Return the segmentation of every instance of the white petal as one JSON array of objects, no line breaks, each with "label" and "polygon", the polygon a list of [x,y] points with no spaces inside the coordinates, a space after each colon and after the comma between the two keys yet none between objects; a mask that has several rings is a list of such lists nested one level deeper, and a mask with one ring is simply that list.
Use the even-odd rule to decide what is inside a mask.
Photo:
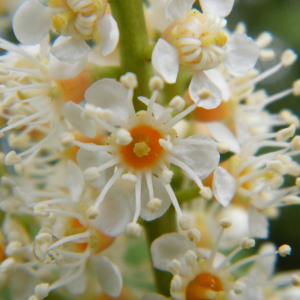
[{"label": "white petal", "polygon": [[62,105],[61,110],[61,114],[79,131],[84,135],[92,138],[96,136],[96,132],[94,122],[89,120],[86,120],[81,117],[81,114],[83,110],[83,108],[71,101],[69,101]]},{"label": "white petal", "polygon": [[187,236],[177,233],[171,233],[169,234],[165,234],[155,240],[154,241],[151,246],[151,254],[154,267],[163,271],[168,271],[167,265],[174,259],[178,259],[182,264],[184,268],[185,265],[185,257],[184,259],[185,253],[189,250],[195,250],[195,244],[191,242]]},{"label": "white petal", "polygon": [[184,21],[187,17],[189,12],[192,8],[192,6],[195,1],[196,0],[168,0],[168,1],[165,8],[165,12],[166,18],[171,20],[180,22]]},{"label": "white petal", "polygon": [[76,38],[72,37],[70,38],[63,37],[59,37],[58,42],[54,43],[54,47],[50,50],[51,54],[57,58],[59,60],[63,62],[73,64],[77,62],[79,60],[86,56],[86,55],[90,50],[90,48],[82,38]]},{"label": "white petal", "polygon": [[139,300],[166,300],[169,299],[158,294],[150,293],[152,294],[146,294]]},{"label": "white petal", "polygon": [[48,34],[51,26],[51,16],[46,9],[46,7],[40,3],[35,1],[26,1],[19,7],[14,16],[12,25],[14,32],[17,38],[21,43],[26,44],[32,45],[37,44],[42,41],[44,37]]},{"label": "white petal", "polygon": [[204,12],[210,12],[221,17],[225,17],[231,12],[234,2],[234,0],[199,0],[200,2],[201,7]]},{"label": "white petal", "polygon": [[268,221],[264,215],[260,214],[251,204],[249,214],[249,223],[250,233],[251,237],[262,238],[267,238],[269,233],[269,225]]},{"label": "white petal", "polygon": [[123,85],[115,80],[111,79],[102,79],[94,83],[86,90],[85,94],[85,98],[88,103],[93,104],[98,107],[112,110],[115,115],[119,118],[125,121],[128,121],[129,117],[127,101],[127,97],[128,91]]},{"label": "white petal", "polygon": [[87,277],[86,273],[83,273],[80,277],[76,279],[65,286],[66,290],[72,295],[80,295],[84,293],[86,288],[87,282]]},{"label": "white petal", "polygon": [[217,149],[217,143],[213,140],[205,135],[199,134],[201,135],[196,135],[188,137],[188,139],[193,139],[200,142],[200,144],[192,145],[176,145],[173,149],[171,154],[186,164],[202,179],[206,178],[214,169],[218,166],[220,157],[219,153]]},{"label": "white petal", "polygon": [[249,37],[245,34],[233,34],[230,38],[227,44],[228,49],[227,50],[228,58],[223,62],[225,66],[229,73],[235,76],[242,76],[247,74],[255,65],[259,56],[259,49],[255,42]]},{"label": "white petal", "polygon": [[[167,111],[163,106],[157,103],[154,103],[153,108],[153,113],[154,117],[156,120],[163,114]],[[148,106],[150,100],[147,98],[143,96],[138,97],[138,99],[146,105]],[[164,117],[165,121],[166,122],[172,119],[172,115],[169,113],[167,113],[165,119]]]},{"label": "white petal", "polygon": [[117,188],[111,188],[106,195],[104,200],[100,206],[99,210],[99,214],[96,219],[92,221],[93,226],[100,230],[106,235],[115,237],[120,235],[124,233],[127,225],[132,220],[134,212],[134,205],[130,198],[128,193],[125,190]]},{"label": "white petal", "polygon": [[228,143],[230,151],[235,152],[233,153],[239,154],[241,150],[241,147],[236,137],[235,136],[229,129],[225,124],[218,122],[207,122],[206,125],[210,133],[215,140],[219,142],[224,142]]},{"label": "white petal", "polygon": [[201,102],[197,105],[206,109],[212,109],[217,107],[221,104],[222,100],[222,93],[221,91],[215,83],[213,83],[203,71],[199,71],[195,72],[193,77],[189,86],[189,93],[191,97],[196,102],[199,98],[198,93],[203,89],[204,89],[208,90],[211,94],[211,96],[207,99],[203,100],[199,101]]},{"label": "white petal", "polygon": [[101,53],[105,56],[112,52],[116,47],[118,43],[119,39],[119,32],[118,28],[117,23],[111,14],[106,14],[106,15],[97,21],[96,25],[100,35],[101,47]]},{"label": "white petal", "polygon": [[166,41],[164,39],[160,38],[156,44],[152,53],[152,62],[154,67],[158,72],[162,76],[166,82],[171,83],[176,83],[177,75],[179,71],[179,51],[174,47]]},{"label": "white petal", "polygon": [[[77,162],[81,170],[83,171],[90,167],[98,167],[102,165],[112,159],[114,157],[110,154],[105,152],[95,152],[83,149],[79,149],[77,153]],[[97,188],[103,188],[104,186],[107,182],[113,175],[114,171],[114,167],[111,167],[107,169],[100,172],[100,178],[95,182],[91,185]]]},{"label": "white petal", "polygon": [[219,203],[225,207],[227,207],[230,203],[234,196],[236,191],[236,181],[234,177],[226,170],[218,165],[214,173],[213,186],[213,192],[215,197]]},{"label": "white petal", "polygon": [[171,202],[169,195],[161,182],[158,178],[152,176],[152,179],[154,191],[154,197],[156,197],[163,201],[162,202],[161,206],[157,211],[153,212],[147,207],[147,203],[149,202],[149,193],[147,184],[145,179],[143,179],[142,184],[141,205],[141,210],[140,217],[147,221],[151,221],[162,216],[167,210],[170,206]]},{"label": "white petal", "polygon": [[210,69],[212,70],[208,70],[204,71],[204,72],[213,83],[220,89],[222,93],[222,97],[223,101],[227,101],[230,99],[231,95],[231,91],[228,83],[224,76],[216,69]]},{"label": "white petal", "polygon": [[90,259],[96,276],[99,283],[106,293],[111,297],[117,297],[120,295],[122,288],[122,277],[120,271],[116,265],[110,262],[109,258],[93,255]]},{"label": "white petal", "polygon": [[68,160],[66,164],[67,174],[67,184],[70,194],[72,201],[78,202],[79,199],[82,193],[84,187],[84,183],[82,174],[80,170],[76,164],[70,160]]}]

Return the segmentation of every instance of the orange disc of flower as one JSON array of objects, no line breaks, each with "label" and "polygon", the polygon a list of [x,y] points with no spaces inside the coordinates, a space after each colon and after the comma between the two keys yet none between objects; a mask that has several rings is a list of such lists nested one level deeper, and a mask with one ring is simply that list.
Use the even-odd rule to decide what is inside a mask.
[{"label": "orange disc of flower", "polygon": [[222,284],[219,278],[208,273],[202,273],[198,275],[197,275],[195,279],[188,284],[186,291],[186,300],[209,300],[209,298],[207,298],[207,292],[212,291],[219,292],[223,290]]},{"label": "orange disc of flower", "polygon": [[134,128],[130,131],[133,141],[128,145],[120,147],[120,153],[122,157],[124,162],[129,166],[134,169],[141,169],[154,166],[162,156],[164,150],[159,143],[159,139],[163,138],[160,132],[147,125],[141,125]]}]

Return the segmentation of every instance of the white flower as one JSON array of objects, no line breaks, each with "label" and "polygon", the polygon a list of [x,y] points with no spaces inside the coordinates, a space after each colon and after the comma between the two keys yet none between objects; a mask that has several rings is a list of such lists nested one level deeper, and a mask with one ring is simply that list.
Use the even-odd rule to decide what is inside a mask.
[{"label": "white flower", "polygon": [[163,35],[158,41],[154,49],[152,56],[153,65],[168,83],[175,83],[179,68],[194,72],[194,75],[190,85],[189,90],[192,100],[197,101],[198,91],[204,87],[213,87],[216,92],[215,99],[215,103],[206,108],[215,108],[221,103],[222,97],[218,88],[210,79],[204,70],[215,69],[221,62],[225,66],[229,73],[235,76],[240,76],[248,73],[254,66],[259,54],[259,50],[254,41],[244,34],[233,34],[229,38],[223,29],[226,24],[226,20],[222,18],[226,16],[231,12],[234,0],[227,1],[213,0],[200,0],[203,13],[195,9],[191,9],[194,1],[188,0],[183,1],[173,0],[169,0],[166,5],[165,9],[167,18],[171,19],[176,22],[169,26]]},{"label": "white flower", "polygon": [[[199,187],[203,197],[209,195],[202,183],[201,179],[205,178],[217,167],[219,160],[219,155],[216,142],[204,135],[197,135],[184,139],[176,138],[176,132],[172,127],[196,107],[199,101],[207,101],[201,99],[196,103],[172,118],[170,112],[181,107],[182,98],[175,97],[170,103],[171,107],[167,110],[155,102],[159,90],[154,89],[150,100],[144,97],[138,98],[148,106],[147,111],[142,111],[135,113],[132,102],[133,88],[126,89],[123,85],[111,79],[104,79],[98,81],[90,86],[85,93],[87,104],[84,108],[68,101],[63,107],[62,112],[71,124],[85,135],[92,137],[96,134],[95,125],[99,124],[102,128],[111,133],[109,140],[109,145],[102,145],[86,144],[75,141],[74,144],[82,148],[78,151],[77,160],[82,171],[96,167],[101,177],[91,185],[103,189],[94,205],[100,212],[99,225],[109,217],[113,220],[123,218],[125,208],[130,206],[128,201],[135,201],[134,215],[129,229],[133,234],[139,216],[149,221],[159,217],[165,213],[171,202],[174,206],[183,227],[189,227],[182,213],[173,190],[170,185],[173,173],[168,167],[169,163],[173,164],[181,168]],[[135,191],[131,194],[131,199],[115,202],[106,198],[107,192],[119,178],[125,180],[134,185]],[[101,226],[101,230],[108,235],[116,235],[123,232],[125,228],[119,228],[111,221],[109,225]],[[150,82],[150,87],[161,88],[161,79],[153,78]],[[121,80],[126,86],[130,85],[132,74],[126,74]],[[132,86],[137,86],[133,79]],[[155,198],[162,200],[158,202]]]},{"label": "white flower", "polygon": [[46,37],[51,27],[61,35],[68,38],[62,43],[53,47],[50,52],[62,62],[74,64],[88,53],[90,48],[85,41],[92,38],[96,34],[100,35],[102,48],[101,49],[103,55],[106,55],[113,51],[118,43],[119,35],[117,24],[112,15],[108,14],[104,16],[107,3],[107,0],[90,0],[86,1],[76,0],[61,1],[57,0],[52,1],[48,1],[48,6],[45,6],[37,0],[28,0],[19,7],[13,19],[13,29],[17,38],[21,43],[32,45],[39,43]]}]

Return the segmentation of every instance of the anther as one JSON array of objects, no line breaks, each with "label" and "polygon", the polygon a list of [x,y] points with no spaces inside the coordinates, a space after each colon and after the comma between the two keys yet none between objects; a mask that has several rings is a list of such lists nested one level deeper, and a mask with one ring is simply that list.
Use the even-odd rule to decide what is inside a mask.
[{"label": "anther", "polygon": [[190,218],[186,216],[181,216],[183,217],[180,217],[179,221],[179,225],[182,230],[189,230],[191,226],[191,220]]},{"label": "anther", "polygon": [[211,96],[211,92],[208,90],[204,88],[202,89],[198,92],[198,96],[202,99],[204,100],[209,98]]},{"label": "anther", "polygon": [[297,55],[293,50],[289,49],[288,49],[286,50],[285,50],[281,57],[281,61],[284,66],[286,67],[292,65],[297,59]]},{"label": "anther", "polygon": [[42,283],[38,285],[34,288],[34,292],[35,294],[40,300],[43,299],[48,296],[49,292],[49,283]]},{"label": "anther", "polygon": [[292,250],[290,246],[285,244],[285,245],[280,246],[278,249],[279,255],[282,257],[284,257],[291,254],[291,250]]},{"label": "anther", "polygon": [[175,275],[172,280],[171,283],[171,287],[170,291],[173,292],[175,292],[179,291],[182,287],[182,280],[180,276],[179,275]]},{"label": "anther", "polygon": [[179,112],[183,110],[185,106],[186,102],[185,101],[182,97],[178,96],[176,96],[170,101],[169,106],[174,109],[175,112]]},{"label": "anther", "polygon": [[282,174],[284,166],[283,162],[279,160],[275,160],[268,162],[266,165],[266,167],[274,172],[279,173],[277,174]]},{"label": "anther", "polygon": [[213,194],[211,188],[207,187],[203,187],[200,191],[199,193],[202,198],[206,200],[211,200],[213,196]]},{"label": "anther", "polygon": [[164,87],[164,83],[163,79],[159,76],[156,76],[152,77],[149,81],[149,86],[150,90],[162,90]]},{"label": "anther", "polygon": [[13,270],[15,266],[15,262],[16,263],[14,258],[11,257],[6,259],[0,264],[0,272],[3,273],[7,273]]},{"label": "anther", "polygon": [[69,148],[73,146],[74,144],[74,138],[73,134],[68,132],[65,132],[60,135],[60,142],[61,146],[65,148]]},{"label": "anther", "polygon": [[230,147],[228,143],[226,142],[219,142],[217,146],[218,151],[222,154],[227,153],[230,149]]},{"label": "anther", "polygon": [[283,129],[279,131],[278,130],[278,135],[276,136],[276,140],[279,141],[285,141],[289,139],[289,138],[294,136],[296,130],[296,126],[294,124],[292,125],[287,128]]},{"label": "anther", "polygon": [[27,299],[30,300],[39,300],[37,296],[36,295],[32,295]]},{"label": "anther", "polygon": [[150,200],[147,204],[147,207],[153,212],[157,211],[161,207],[162,201],[162,200],[156,197],[154,197],[154,198]]},{"label": "anther", "polygon": [[162,179],[165,184],[169,184],[171,181],[174,174],[174,172],[170,170],[163,170],[162,175]]},{"label": "anther", "polygon": [[133,174],[127,173],[125,175],[124,173],[121,177],[122,180],[129,181],[133,183],[136,183],[137,181],[137,176]]},{"label": "anther", "polygon": [[16,153],[15,151],[10,151],[10,152],[6,154],[4,162],[5,162],[5,165],[14,165],[20,163],[21,159]]},{"label": "anther", "polygon": [[10,107],[18,101],[17,97],[14,95],[10,95],[12,96],[5,97],[2,101],[2,108],[8,108]]},{"label": "anther", "polygon": [[225,229],[227,229],[231,227],[232,225],[232,220],[228,218],[223,218],[225,219],[220,220],[220,226],[224,228]]},{"label": "anther", "polygon": [[268,32],[263,32],[257,37],[256,42],[257,46],[261,48],[265,48],[266,47],[272,42],[273,38],[272,34]]},{"label": "anther", "polygon": [[171,137],[169,136],[168,135],[168,140],[163,139],[159,139],[159,142],[160,146],[164,148],[166,152],[167,151],[172,151],[173,147],[172,141],[171,143],[169,139]]},{"label": "anther", "polygon": [[249,249],[255,246],[255,241],[254,239],[250,239],[247,237],[243,237],[245,238],[242,238],[240,242],[240,246],[244,249]]},{"label": "anther", "polygon": [[293,87],[293,95],[295,96],[299,96],[300,94],[300,79],[299,79],[295,81],[294,80]]},{"label": "anther", "polygon": [[239,280],[240,281],[237,281],[234,283],[233,290],[236,295],[240,295],[244,292],[247,287],[247,286],[243,281]]},{"label": "anther", "polygon": [[198,229],[194,228],[190,229],[187,233],[187,235],[190,240],[190,241],[195,242],[193,241],[199,242],[201,237],[201,233]]},{"label": "anther", "polygon": [[173,259],[167,266],[168,270],[174,275],[179,274],[181,266],[181,262],[179,260],[175,259]]},{"label": "anther", "polygon": [[91,206],[87,209],[86,214],[89,219],[94,219],[98,216],[99,212],[99,209],[94,206]]},{"label": "anther", "polygon": [[114,116],[114,114],[112,110],[108,109],[103,109],[99,107],[97,107],[96,110],[96,117],[97,117],[101,120],[106,121],[111,120]]},{"label": "anther", "polygon": [[185,254],[185,261],[187,265],[188,266],[192,266],[196,263],[197,259],[198,258],[196,253],[192,250],[188,250]]},{"label": "anther", "polygon": [[128,224],[126,228],[126,233],[128,236],[129,237],[140,237],[142,231],[142,227],[139,224],[131,222],[131,223]]},{"label": "anther", "polygon": [[295,274],[295,275],[292,276],[292,285],[296,287],[299,287],[300,285],[300,277],[299,276]]},{"label": "anther", "polygon": [[97,114],[96,108],[95,105],[88,103],[86,103],[84,107],[84,109],[81,114],[81,117],[86,120],[90,120],[95,118]]},{"label": "anther", "polygon": [[6,247],[5,252],[6,256],[12,256],[17,255],[22,251],[23,247],[21,242],[19,241],[13,241],[9,243]]},{"label": "anther", "polygon": [[270,49],[263,49],[265,50],[260,50],[260,58],[264,60],[270,60],[274,59],[276,55],[274,50]]},{"label": "anther", "polygon": [[120,79],[120,81],[123,85],[124,86],[129,89],[133,89],[137,87],[138,86],[137,75],[131,72],[127,72],[126,74],[121,76]]},{"label": "anther", "polygon": [[97,167],[92,167],[85,169],[83,172],[83,178],[85,182],[92,183],[96,182],[100,177],[101,176],[99,172]]},{"label": "anther", "polygon": [[117,140],[116,138],[116,143],[122,145],[127,145],[131,143],[132,142],[132,138],[130,134],[131,133],[127,131],[128,130],[121,128],[123,129],[118,130],[118,132],[116,134]]}]

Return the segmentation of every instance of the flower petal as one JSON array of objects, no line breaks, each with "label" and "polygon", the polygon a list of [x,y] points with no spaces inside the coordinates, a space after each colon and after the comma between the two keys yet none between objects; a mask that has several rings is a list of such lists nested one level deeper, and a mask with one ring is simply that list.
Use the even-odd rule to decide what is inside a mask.
[{"label": "flower petal", "polygon": [[166,41],[164,39],[160,38],[156,44],[152,53],[152,62],[154,67],[157,71],[164,79],[167,83],[176,83],[177,75],[179,71],[179,54],[178,50]]},{"label": "flower petal", "polygon": [[117,24],[117,23],[111,14],[106,14],[106,15],[97,21],[96,26],[98,30],[100,35],[101,47],[101,53],[105,56],[112,52],[116,47],[118,43],[119,39],[119,30]]},{"label": "flower petal", "polygon": [[72,281],[65,286],[66,290],[72,295],[80,295],[84,293],[86,288],[87,282],[87,277],[86,273],[83,273],[80,277]]},{"label": "flower petal", "polygon": [[108,192],[104,200],[100,206],[98,215],[95,220],[91,222],[94,226],[105,234],[112,237],[118,236],[124,233],[126,228],[127,224],[132,220],[134,212],[134,204],[126,191],[122,189],[118,188],[111,188]]},{"label": "flower petal", "polygon": [[187,140],[195,140],[195,145],[176,145],[173,149],[171,154],[175,157],[180,160],[186,164],[202,179],[206,178],[214,169],[218,166],[220,157],[219,153],[217,149],[217,143],[213,140],[205,135],[200,134],[188,137]]},{"label": "flower petal", "polygon": [[46,7],[40,3],[36,1],[26,1],[18,8],[13,18],[13,24],[12,24],[14,32],[17,38],[21,43],[31,45],[37,44],[42,41],[49,31],[51,26],[51,16],[46,9]]},{"label": "flower petal", "polygon": [[[102,165],[112,159],[112,155],[105,152],[95,152],[83,149],[79,149],[77,153],[77,158],[76,158],[80,169],[84,171],[86,169],[90,167],[98,167]],[[95,182],[91,185],[97,188],[103,188],[104,186],[107,182],[113,175],[114,171],[114,167],[111,167],[107,169],[100,172],[100,178]]]},{"label": "flower petal", "polygon": [[59,37],[57,42],[55,44],[54,42],[54,47],[50,50],[51,54],[56,57],[60,61],[72,64],[76,63],[76,62],[84,57],[90,50],[90,48],[82,38],[66,37]]},{"label": "flower petal", "polygon": [[266,217],[261,214],[251,205],[250,207],[249,216],[249,223],[250,233],[251,237],[262,238],[268,238],[269,232],[269,223]]},{"label": "flower petal", "polygon": [[192,8],[192,6],[195,1],[196,0],[183,0],[185,1],[179,0],[168,0],[165,7],[165,12],[166,18],[171,20],[180,22],[185,21],[187,17],[189,12]]},{"label": "flower petal", "polygon": [[70,160],[68,160],[66,164],[67,174],[67,184],[71,197],[72,201],[78,202],[79,199],[82,193],[84,187],[84,183],[82,174],[80,170],[76,164]]},{"label": "flower petal", "polygon": [[120,271],[116,265],[111,262],[108,258],[97,255],[98,256],[95,255],[90,258],[96,276],[99,283],[106,293],[111,297],[117,297],[120,295],[122,288],[122,277]]},{"label": "flower petal", "polygon": [[223,101],[227,101],[226,102],[230,99],[231,95],[231,91],[228,83],[224,76],[216,69],[210,69],[212,70],[208,70],[204,71],[204,72],[213,83],[221,90],[222,96]]},{"label": "flower petal", "polygon": [[152,176],[153,187],[154,191],[154,197],[156,197],[163,201],[160,207],[157,211],[153,212],[147,207],[147,203],[149,202],[149,192],[147,184],[145,179],[143,179],[142,184],[141,205],[141,210],[140,217],[147,221],[151,221],[162,216],[168,209],[170,207],[171,201],[169,195],[161,182],[158,178]]},{"label": "flower petal", "polygon": [[181,262],[183,267],[185,266],[185,253],[189,250],[196,250],[195,244],[191,242],[187,236],[177,233],[171,233],[169,234],[165,234],[155,240],[154,241],[151,246],[151,254],[154,267],[163,271],[167,271],[168,270],[167,266],[173,259],[177,259]]},{"label": "flower petal", "polygon": [[94,83],[86,90],[85,94],[85,98],[87,102],[101,108],[108,109],[112,110],[115,115],[119,118],[128,122],[129,116],[127,105],[127,100],[128,90],[120,83],[115,80],[111,79],[102,79]]},{"label": "flower petal", "polygon": [[[201,248],[197,248],[197,250],[196,252],[199,258],[202,258],[209,259],[210,256],[212,251],[210,250],[212,249]],[[216,270],[220,265],[226,258],[222,253],[218,252],[217,252],[214,259],[213,264],[213,266]]]},{"label": "flower petal", "polygon": [[227,207],[230,203],[234,196],[236,191],[236,181],[234,177],[226,170],[218,165],[214,173],[213,186],[213,192],[215,197],[219,203],[225,207]]},{"label": "flower petal", "polygon": [[223,62],[225,66],[229,73],[235,76],[242,76],[247,74],[255,65],[259,56],[259,48],[253,40],[245,34],[233,34],[230,38],[227,44],[227,51],[228,55],[227,59]]},{"label": "flower petal", "polygon": [[210,12],[221,17],[225,17],[231,12],[234,2],[234,0],[199,0],[201,7],[203,12]]},{"label": "flower petal", "polygon": [[79,131],[84,135],[88,137],[94,138],[96,136],[96,132],[94,122],[90,120],[86,120],[82,118],[81,114],[83,110],[83,108],[71,101],[69,101],[62,105],[61,110],[61,114]]},{"label": "flower petal", "polygon": [[158,294],[150,293],[151,294],[146,294],[139,300],[166,300],[169,299]]},{"label": "flower petal", "polygon": [[230,151],[235,152],[233,153],[239,154],[241,150],[241,147],[236,137],[235,136],[229,129],[226,125],[220,122],[207,122],[206,125],[210,133],[215,140],[219,142],[224,142],[228,143]]},{"label": "flower petal", "polygon": [[198,105],[198,107],[202,107],[206,109],[212,109],[217,107],[221,104],[222,100],[222,93],[221,91],[216,84],[212,82],[206,74],[202,71],[199,71],[195,72],[193,77],[189,86],[189,93],[191,97],[196,102],[199,98],[198,93],[203,89],[204,89],[208,90],[211,94],[209,98],[204,100],[201,100]]}]

